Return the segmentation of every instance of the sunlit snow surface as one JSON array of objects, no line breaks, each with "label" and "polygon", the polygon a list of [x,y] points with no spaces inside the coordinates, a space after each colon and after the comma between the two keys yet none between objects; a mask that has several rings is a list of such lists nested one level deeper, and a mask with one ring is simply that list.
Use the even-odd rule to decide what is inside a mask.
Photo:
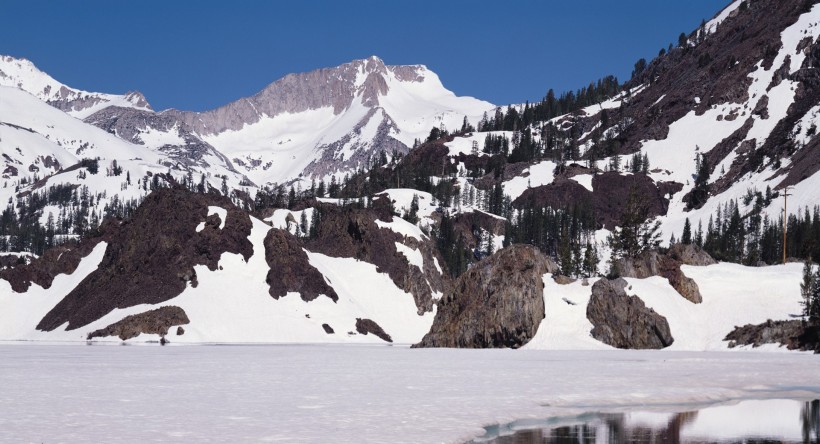
[{"label": "sunlit snow surface", "polygon": [[409,443],[461,442],[483,434],[482,425],[631,406],[650,411],[656,406],[693,403],[704,406],[717,402],[742,399],[809,399],[820,394],[820,357],[812,354],[721,353],[608,351],[582,352],[518,350],[413,350],[397,346],[112,346],[24,345],[0,344],[0,442],[221,442],[356,443],[360,442]]}]

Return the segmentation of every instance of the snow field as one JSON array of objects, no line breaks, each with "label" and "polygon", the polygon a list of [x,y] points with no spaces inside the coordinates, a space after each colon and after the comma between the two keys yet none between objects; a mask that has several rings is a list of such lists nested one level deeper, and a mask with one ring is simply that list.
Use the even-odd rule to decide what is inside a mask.
[{"label": "snow field", "polygon": [[[644,279],[624,278],[628,282],[627,295],[639,297],[645,304],[667,319],[674,342],[667,350],[707,351],[728,350],[725,337],[736,326],[762,323],[769,319],[784,320],[799,318],[801,313],[799,284],[802,274],[802,264],[798,263],[765,267],[748,267],[727,262],[704,267],[682,266],[683,273],[697,282],[703,299],[702,303],[694,304],[683,298],[664,278],[656,276]],[[548,273],[544,278],[545,317],[536,335],[525,347],[533,349],[595,349],[610,348],[590,337],[592,325],[586,316],[586,308],[591,296],[592,285],[598,279],[590,279],[587,287],[580,280],[568,285],[557,285]],[[775,345],[765,346],[766,351],[787,351]]]},{"label": "snow field", "polygon": [[0,280],[0,309],[0,338],[5,341],[24,340],[70,340],[79,341],[85,339],[85,332],[64,332],[46,333],[34,329],[41,319],[75,287],[98,267],[103,258],[107,246],[106,242],[100,242],[89,255],[81,261],[74,273],[68,275],[64,274],[56,276],[49,289],[45,289],[38,285],[33,283],[25,294],[13,293],[10,283],[4,280]]}]

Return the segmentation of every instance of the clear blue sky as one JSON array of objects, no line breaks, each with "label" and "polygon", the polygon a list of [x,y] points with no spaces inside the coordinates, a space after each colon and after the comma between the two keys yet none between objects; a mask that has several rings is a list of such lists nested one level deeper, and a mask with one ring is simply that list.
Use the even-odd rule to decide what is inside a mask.
[{"label": "clear blue sky", "polygon": [[625,81],[638,57],[652,58],[684,31],[688,33],[728,4],[730,0],[671,0],[471,1],[390,0],[278,1],[71,1],[3,0],[0,33],[0,54],[27,58],[59,81],[84,90],[117,93],[139,89],[156,109],[207,110],[251,94],[286,74],[339,64],[376,54],[389,64],[425,64],[439,75],[445,86],[459,95],[471,95],[500,105],[539,100],[550,87],[558,91],[577,88],[610,73]]}]

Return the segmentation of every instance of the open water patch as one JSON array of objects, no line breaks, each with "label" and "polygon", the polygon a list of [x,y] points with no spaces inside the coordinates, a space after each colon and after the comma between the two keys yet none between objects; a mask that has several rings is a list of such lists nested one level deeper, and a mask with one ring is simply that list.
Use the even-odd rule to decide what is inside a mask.
[{"label": "open water patch", "polygon": [[557,416],[541,420],[521,420],[505,424],[485,427],[485,435],[468,442],[468,444],[482,444],[625,443],[820,443],[820,400],[769,399],[765,400],[748,400],[699,408],[689,406],[671,407],[658,410],[625,410],[613,412],[593,412],[569,416]]}]

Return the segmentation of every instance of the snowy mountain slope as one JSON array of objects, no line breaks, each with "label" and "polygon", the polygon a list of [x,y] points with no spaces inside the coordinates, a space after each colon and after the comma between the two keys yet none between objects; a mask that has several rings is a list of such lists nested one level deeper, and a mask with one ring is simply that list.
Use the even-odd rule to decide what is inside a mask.
[{"label": "snowy mountain slope", "polygon": [[[182,308],[191,322],[174,342],[382,342],[366,331],[359,320],[370,319],[398,342],[416,342],[429,328],[436,305],[456,275],[510,241],[533,243],[560,260],[562,272],[577,278],[582,257],[597,247],[597,272],[606,272],[611,249],[605,243],[635,191],[661,224],[663,241],[680,234],[687,217],[695,227],[730,202],[737,202],[744,217],[767,187],[776,193],[761,212],[774,221],[781,211],[777,193],[790,184],[790,214],[820,203],[820,140],[815,127],[820,120],[820,6],[782,5],[770,0],[759,0],[744,7],[736,2],[707,24],[708,32],[650,62],[645,70],[598,105],[586,101],[569,114],[491,131],[458,131],[465,117],[473,125],[493,106],[483,101],[453,96],[425,66],[388,66],[376,57],[279,79],[255,95],[204,113],[170,110],[159,112],[106,102],[79,119],[18,88],[0,87],[0,138],[7,186],[0,190],[0,199],[23,202],[31,191],[62,183],[93,195],[68,216],[52,203],[32,217],[45,225],[49,213],[65,222],[64,236],[95,235],[73,226],[84,205],[93,207],[88,221],[101,220],[103,209],[119,201],[144,199],[154,184],[193,191],[203,174],[207,183],[193,199],[225,198],[221,203],[189,209],[182,198],[166,203],[163,227],[123,218],[134,232],[114,235],[103,226],[104,258],[88,255],[74,278],[60,277],[50,289],[32,283],[30,302],[8,292],[24,278],[0,283],[0,306],[13,307],[20,319],[1,336],[20,339],[81,339],[91,331],[168,304]],[[663,279],[630,280],[633,292],[669,321],[677,349],[723,349],[730,324],[782,319],[798,313],[797,266],[750,268],[722,264],[688,271],[702,289],[705,303],[692,307]],[[558,287],[547,280],[547,319],[531,348],[606,348],[590,337],[585,312],[591,289],[578,283]],[[140,299],[129,279],[147,277],[146,294],[178,286],[158,300]],[[373,169],[331,192],[323,186],[365,167]],[[161,243],[162,254],[136,250],[175,230],[176,237]],[[510,140],[501,152],[483,152],[484,141],[501,136]],[[248,233],[228,233],[235,211],[247,218]],[[696,156],[708,163],[704,189],[696,189]],[[410,150],[416,139],[425,139],[432,128],[447,129],[439,139]],[[633,153],[650,162],[646,172],[629,168]],[[108,299],[101,289],[115,281],[114,293],[129,300]],[[99,174],[77,163],[99,157]],[[277,295],[271,282],[281,278],[288,290]],[[129,254],[127,266],[122,274],[114,264]],[[237,250],[220,250],[225,243],[248,244]],[[34,238],[30,228],[8,239]],[[273,183],[291,185],[295,190],[261,187]],[[744,301],[749,309],[735,310],[731,301]],[[559,211],[553,214],[531,215],[547,207]],[[527,141],[531,154],[515,151]],[[318,192],[310,179],[325,179]],[[39,330],[37,322],[49,316],[53,319]],[[530,105],[512,107],[522,115]]]},{"label": "snowy mountain slope", "polygon": [[[779,125],[792,126],[797,133],[803,130],[800,124],[794,125],[786,119],[797,114],[803,125],[810,124],[812,113],[800,114],[797,93],[806,94],[805,80],[799,74],[816,69],[807,55],[820,36],[820,6],[816,5],[780,34],[780,48],[767,69],[765,60],[760,60],[748,77],[751,81],[747,93],[748,101],[737,103],[716,104],[702,112],[693,111],[669,126],[669,133],[665,140],[644,140],[640,151],[648,155],[651,164],[662,171],[651,175],[657,180],[674,180],[685,184],[682,192],[675,196],[663,225],[664,234],[681,233],[685,217],[705,223],[718,206],[732,200],[740,200],[749,190],[764,191],[768,187],[777,191],[789,184],[795,188],[790,203],[793,211],[820,203],[820,171],[816,166],[804,176],[796,178],[787,172],[796,167],[793,160],[817,150],[816,141],[791,137],[795,152],[780,162],[770,157],[770,163],[755,171],[744,171],[740,164],[749,162],[749,150],[762,150]],[[719,159],[715,149],[734,134],[743,135],[730,143],[732,150],[716,164],[709,180],[715,184],[715,196],[700,208],[685,213],[684,195],[694,187],[695,157],[697,153]],[[775,220],[782,211],[782,201],[776,201],[763,210],[771,218]],[[813,93],[809,103],[816,104],[820,96]],[[728,121],[725,116],[734,115],[742,117]]]},{"label": "snowy mountain slope", "polygon": [[[195,171],[197,179],[203,173],[212,187],[219,187],[221,181],[217,176],[228,175],[231,187],[238,187],[243,178],[216,154],[207,151],[200,162],[180,163],[171,152],[166,152],[131,143],[71,116],[18,88],[0,86],[0,151],[2,155],[2,178],[5,184],[0,190],[0,197],[5,203],[10,199],[19,199],[19,193],[61,184],[87,186],[90,193],[102,196],[96,202],[95,209],[99,211],[116,196],[120,201],[142,197],[148,192],[142,181],[147,181],[150,175],[169,172],[181,182],[189,169]],[[98,159],[99,174],[79,172],[75,167],[83,159]],[[114,164],[121,168],[121,172],[113,173]]]},{"label": "snowy mountain slope", "polygon": [[130,92],[124,95],[116,95],[82,91],[66,86],[40,70],[30,61],[7,56],[0,56],[0,85],[22,89],[30,93],[39,99],[77,118],[82,119],[108,106],[116,106],[147,110],[151,110],[150,106],[143,95],[138,92]]},{"label": "snowy mountain slope", "polygon": [[[650,62],[645,70],[624,86],[630,91],[547,122],[579,147],[579,157],[564,160],[599,169],[585,175],[558,175],[550,171],[515,169],[514,177],[504,176],[505,193],[514,199],[526,189],[552,184],[564,179],[577,182],[592,192],[591,179],[619,163],[618,171],[625,176],[630,175],[628,164],[633,154],[644,156],[650,164],[648,175],[658,186],[665,181],[682,187],[671,194],[667,207],[659,217],[663,241],[680,236],[687,217],[695,228],[700,222],[705,229],[709,218],[729,203],[737,202],[742,216],[751,212],[756,204],[755,194],[771,190],[775,198],[765,204],[761,213],[774,223],[782,213],[784,187],[789,186],[789,215],[820,204],[820,139],[816,131],[820,90],[818,86],[820,5],[796,2],[785,4],[773,1],[748,2],[734,1],[706,25],[707,34],[700,38],[695,30],[686,48],[677,47]],[[486,135],[512,135],[496,131],[475,133],[448,143],[453,157],[467,153],[473,140],[481,152]],[[709,162],[706,197],[696,204],[693,196],[697,174],[696,156]],[[530,127],[534,143],[543,143],[547,126],[542,121]],[[525,105],[513,106],[521,114]],[[529,168],[538,168],[535,160]]]},{"label": "snowy mountain slope", "polygon": [[337,179],[365,165],[368,158],[382,151],[406,153],[416,139],[425,139],[432,127],[459,128],[466,116],[473,124],[494,105],[468,97],[458,97],[444,88],[438,77],[424,66],[387,66],[377,56],[335,67],[287,76],[271,84],[255,95],[203,113],[168,110],[151,117],[135,109],[108,109],[85,120],[138,143],[152,143],[142,133],[174,139],[180,131],[213,147],[226,156],[234,166],[256,184],[283,183],[303,176],[329,180],[331,175],[337,175]]},{"label": "snowy mountain slope", "polygon": [[[131,144],[71,116],[39,100],[28,93],[16,88],[0,86],[0,145],[4,165],[2,174],[5,186],[0,191],[0,197],[7,201],[18,193],[36,185],[30,182],[28,186],[21,184],[21,179],[46,179],[45,183],[37,183],[37,187],[63,183],[87,185],[93,193],[141,194],[135,182],[149,171],[162,172],[167,169],[161,164],[166,158],[139,145]],[[97,159],[101,170],[100,174],[81,177],[77,171],[63,171],[78,164],[84,158]],[[134,193],[128,193],[120,189],[126,175],[134,178]],[[105,171],[116,161],[123,169],[122,176],[113,177]]]}]

